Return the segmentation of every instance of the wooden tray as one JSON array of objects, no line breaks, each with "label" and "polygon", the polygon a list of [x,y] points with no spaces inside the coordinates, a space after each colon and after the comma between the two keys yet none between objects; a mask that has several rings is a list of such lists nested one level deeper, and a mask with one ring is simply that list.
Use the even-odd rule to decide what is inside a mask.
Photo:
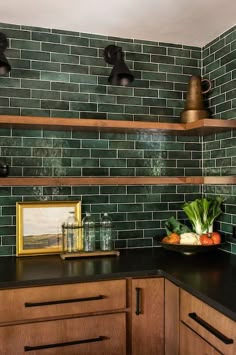
[{"label": "wooden tray", "polygon": [[120,252],[116,250],[111,250],[113,251],[104,251],[86,252],[82,252],[64,253],[60,254],[61,259],[66,260],[64,259],[75,258],[94,257],[107,256],[119,256],[120,254]]}]

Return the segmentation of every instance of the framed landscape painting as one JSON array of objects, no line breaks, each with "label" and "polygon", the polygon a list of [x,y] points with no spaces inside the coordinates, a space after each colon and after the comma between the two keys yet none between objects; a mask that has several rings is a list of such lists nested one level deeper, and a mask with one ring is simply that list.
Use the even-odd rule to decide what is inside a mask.
[{"label": "framed landscape painting", "polygon": [[69,212],[74,211],[79,224],[81,225],[81,201],[41,201],[39,202],[20,202],[16,203],[16,255],[20,256],[50,254],[58,254],[62,252],[62,225],[67,219],[69,215]]}]

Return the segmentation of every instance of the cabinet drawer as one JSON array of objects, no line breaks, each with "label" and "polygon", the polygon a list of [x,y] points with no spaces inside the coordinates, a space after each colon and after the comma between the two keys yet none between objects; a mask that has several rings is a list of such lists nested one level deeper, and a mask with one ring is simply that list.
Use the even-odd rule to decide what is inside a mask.
[{"label": "cabinet drawer", "polygon": [[126,355],[125,315],[125,313],[118,314],[84,317],[61,320],[18,325],[12,325],[0,327],[0,354],[5,355],[19,355],[24,354],[37,355],[41,354],[50,355],[97,355]]},{"label": "cabinet drawer", "polygon": [[236,329],[235,322],[219,312],[210,306],[201,301],[187,292],[181,289],[180,310],[180,318],[182,322],[192,329],[204,339],[211,344],[217,349],[224,354],[231,355],[236,354]]},{"label": "cabinet drawer", "polygon": [[219,352],[212,346],[205,341],[198,335],[195,333],[189,328],[183,324],[181,322],[180,327],[180,331],[181,335],[180,340],[180,355],[185,355],[189,354],[194,355],[198,355],[202,354],[207,355],[221,355],[221,353]]},{"label": "cabinet drawer", "polygon": [[76,314],[121,309],[126,307],[126,280],[114,280],[112,281],[103,281],[87,283],[81,283],[62,285],[47,286],[5,290],[0,291],[0,323],[11,321],[27,320],[31,319]]}]

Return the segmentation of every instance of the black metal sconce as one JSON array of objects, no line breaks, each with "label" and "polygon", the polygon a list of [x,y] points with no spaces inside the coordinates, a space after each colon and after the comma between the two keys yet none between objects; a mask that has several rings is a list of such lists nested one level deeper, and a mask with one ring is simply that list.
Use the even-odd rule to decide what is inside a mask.
[{"label": "black metal sconce", "polygon": [[8,41],[6,36],[4,33],[0,33],[0,75],[4,75],[8,73],[11,69],[11,68],[10,64],[9,64],[7,59],[4,54],[4,52],[8,46]]},{"label": "black metal sconce", "polygon": [[110,45],[105,48],[104,53],[104,58],[106,62],[114,66],[108,79],[109,84],[110,83],[116,85],[126,86],[134,80],[134,76],[131,73],[124,61],[124,53],[122,52],[122,48],[114,45]]}]

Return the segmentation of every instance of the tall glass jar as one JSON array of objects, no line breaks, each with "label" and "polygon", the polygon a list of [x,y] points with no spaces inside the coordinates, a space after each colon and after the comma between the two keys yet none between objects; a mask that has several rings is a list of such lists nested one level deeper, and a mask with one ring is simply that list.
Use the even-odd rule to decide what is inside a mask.
[{"label": "tall glass jar", "polygon": [[82,249],[86,252],[91,252],[95,251],[95,222],[93,218],[90,213],[86,213],[86,215],[83,219],[82,223],[83,229],[83,242],[84,248]]},{"label": "tall glass jar", "polygon": [[108,251],[113,249],[112,236],[112,220],[110,216],[106,213],[105,212],[102,218],[101,217],[100,226],[100,249],[104,251]]},{"label": "tall glass jar", "polygon": [[79,249],[79,227],[78,222],[76,218],[75,213],[74,211],[70,211],[68,217],[66,221],[63,225],[62,227],[63,233],[63,252],[68,253],[77,252]]}]

